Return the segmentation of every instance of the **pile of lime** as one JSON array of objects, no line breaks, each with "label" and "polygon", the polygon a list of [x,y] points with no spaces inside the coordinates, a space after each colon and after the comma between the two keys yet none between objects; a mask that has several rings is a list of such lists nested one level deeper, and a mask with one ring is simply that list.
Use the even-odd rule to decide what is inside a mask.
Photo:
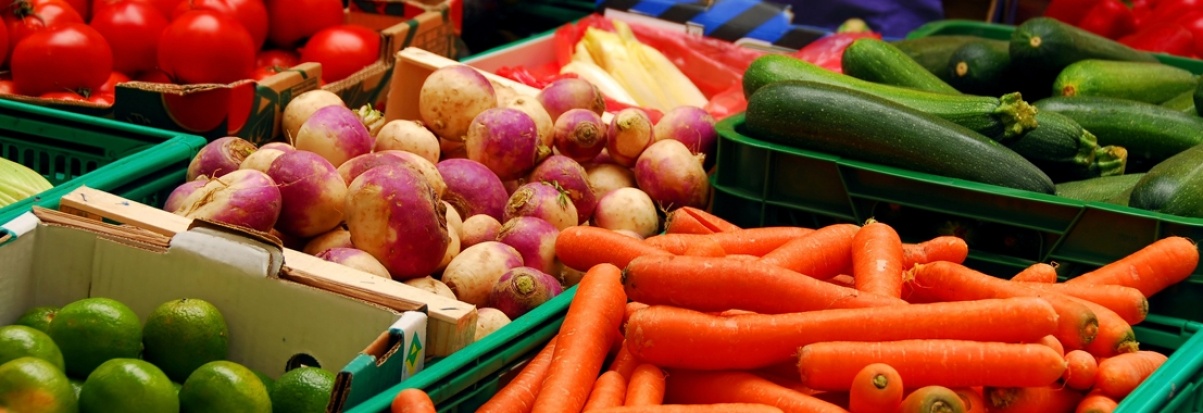
[{"label": "pile of lime", "polygon": [[73,302],[61,308],[37,307],[29,309],[15,324],[0,327],[0,410],[25,413],[108,412],[270,413],[275,412],[325,412],[330,401],[335,375],[316,366],[290,369],[276,380],[227,359],[229,334],[224,316],[213,304],[199,299],[179,299],[160,304],[143,323],[129,307],[111,298],[92,297]]}]

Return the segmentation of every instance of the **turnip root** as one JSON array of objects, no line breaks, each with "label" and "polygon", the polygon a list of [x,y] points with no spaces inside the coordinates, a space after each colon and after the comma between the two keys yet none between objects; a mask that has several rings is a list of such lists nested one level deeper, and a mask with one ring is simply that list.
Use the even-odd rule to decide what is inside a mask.
[{"label": "turnip root", "polygon": [[[457,298],[461,301],[481,307],[486,305],[492,288],[506,271],[523,265],[523,258],[517,250],[503,243],[495,241],[487,241],[472,246],[463,250],[450,262],[442,273],[441,280],[454,291]],[[440,260],[443,255],[439,254]]]},{"label": "turnip root", "polygon": [[621,232],[629,231],[640,239],[654,235],[660,231],[660,220],[656,206],[650,197],[642,190],[628,187],[617,189],[608,193],[599,200],[593,219],[594,226]]},{"label": "turnip root", "polygon": [[565,156],[559,155],[552,155],[542,162],[533,170],[528,178],[528,182],[545,182],[554,183],[564,190],[576,208],[578,219],[578,224],[582,224],[588,221],[593,213],[597,199],[589,184],[587,171],[579,163]]},{"label": "turnip root", "polygon": [[496,240],[502,226],[496,219],[489,215],[485,214],[477,214],[470,217],[464,221],[461,240],[461,248],[467,248],[482,242]]},{"label": "turnip root", "polygon": [[379,132],[386,123],[383,112],[372,107],[372,104],[368,103],[353,111],[360,120],[373,138],[377,136]]},{"label": "turnip root", "polygon": [[323,251],[316,255],[317,257],[327,261],[338,263],[364,272],[385,278],[391,278],[387,269],[375,258],[370,254],[364,251],[352,248],[332,248]]},{"label": "turnip root", "polygon": [[446,219],[449,232],[453,232],[458,236],[462,236],[463,226],[463,221],[461,217],[451,204],[445,201],[439,201],[443,203],[446,210]]},{"label": "turnip root", "polygon": [[318,110],[324,107],[335,105],[345,107],[345,104],[337,94],[321,89],[315,89],[300,94],[294,97],[286,105],[282,114],[281,123],[285,138],[293,142],[303,124]]},{"label": "turnip root", "polygon": [[509,220],[500,229],[496,240],[514,248],[522,255],[525,266],[533,268],[543,272],[552,273],[556,272],[557,266],[555,251],[555,243],[560,231],[552,224],[541,218],[520,216]]},{"label": "turnip root", "polygon": [[455,300],[456,298],[454,292],[442,282],[430,276],[422,277],[405,280],[403,283],[413,287],[425,290],[440,296]]},{"label": "turnip root", "polygon": [[195,219],[205,219],[226,224],[245,227],[264,232],[270,231],[280,216],[282,196],[274,181],[267,174],[254,170],[236,170],[220,177],[211,179],[182,201],[180,207],[172,211],[176,214]]},{"label": "turnip root", "polygon": [[416,154],[403,151],[387,150],[364,154],[351,159],[341,165],[337,169],[339,174],[348,185],[357,177],[368,170],[379,166],[392,164],[405,166],[419,173],[435,191],[437,196],[441,197],[445,191],[446,186],[436,167],[424,158]]},{"label": "turnip root", "polygon": [[348,188],[345,210],[346,224],[351,234],[352,243],[358,248],[370,253],[386,267],[394,278],[401,280],[428,275],[439,266],[450,240],[447,230],[444,207],[426,180],[414,170],[402,165],[383,165],[371,169],[358,176]]},{"label": "turnip root", "polygon": [[273,161],[286,152],[286,151],[274,148],[261,148],[248,155],[241,163],[238,169],[251,169],[266,173]]},{"label": "turnip root", "polygon": [[205,145],[190,162],[185,178],[190,181],[201,175],[216,178],[239,169],[242,162],[257,149],[253,143],[239,137],[227,136],[215,140]]},{"label": "turnip root", "polygon": [[416,121],[399,119],[391,121],[385,124],[375,138],[374,151],[397,150],[411,152],[421,156],[432,163],[438,163],[440,155],[440,148],[439,139],[421,123]]},{"label": "turnip root", "polygon": [[516,217],[527,216],[541,218],[550,223],[561,231],[570,226],[578,225],[578,216],[575,206],[568,198],[566,193],[552,184],[541,182],[531,182],[522,186],[512,194],[506,205],[502,220],[506,222]]},{"label": "turnip root", "polygon": [[681,142],[695,155],[699,154],[705,156],[704,160],[709,161],[713,160],[718,138],[713,116],[703,109],[695,106],[678,106],[668,111],[654,126],[654,135],[656,140],[673,139]]},{"label": "turnip root", "polygon": [[169,195],[165,201],[163,207],[164,211],[176,211],[183,205],[183,201],[193,193],[205,185],[209,179],[207,176],[201,175],[195,179],[184,183],[176,187]]},{"label": "turnip root", "polygon": [[658,141],[644,151],[636,163],[635,174],[637,185],[667,212],[686,206],[704,208],[709,194],[709,183],[699,155],[695,156],[679,141],[672,139],[664,139]]},{"label": "turnip root", "polygon": [[632,167],[641,153],[655,141],[653,125],[646,112],[637,108],[626,108],[617,112],[612,119],[608,129],[606,147],[608,155],[613,162],[626,167]]},{"label": "turnip root", "polygon": [[555,148],[561,154],[579,162],[587,162],[597,157],[606,146],[607,132],[607,127],[598,114],[586,109],[570,109],[559,116],[555,121],[553,131]]},{"label": "turnip root", "polygon": [[632,187],[636,186],[636,182],[634,173],[631,169],[623,167],[619,165],[610,163],[600,163],[587,166],[586,171],[588,175],[588,182],[593,191],[595,198],[599,199],[607,193],[615,189],[626,187]]},{"label": "turnip root", "polygon": [[509,196],[501,180],[483,164],[469,159],[449,159],[439,162],[436,166],[447,187],[442,198],[452,205],[462,217],[469,217],[479,214],[486,214],[498,221],[502,219],[504,208]]},{"label": "turnip root", "polygon": [[506,107],[520,110],[529,115],[536,126],[537,134],[542,145],[551,148],[554,144],[554,137],[553,132],[554,124],[554,120],[543,106],[539,103],[537,99],[529,96],[516,96],[503,102],[499,107]]},{"label": "turnip root", "polygon": [[541,145],[534,122],[527,114],[519,110],[510,108],[493,108],[482,112],[474,118],[469,126],[465,143],[468,158],[479,162],[487,167],[503,180],[515,179],[527,173],[541,160],[550,154],[550,148]]},{"label": "turnip root", "polygon": [[309,240],[301,251],[310,255],[316,255],[328,249],[335,248],[354,248],[350,236],[350,232],[340,226],[317,236]]},{"label": "turnip root", "polygon": [[554,277],[535,268],[524,266],[511,269],[504,273],[493,288],[489,300],[489,305],[503,312],[511,319],[515,319],[562,293],[563,289],[559,281]]},{"label": "turnip root", "polygon": [[501,311],[497,309],[488,307],[482,307],[477,309],[477,324],[474,341],[478,341],[509,324],[513,321]]},{"label": "turnip root", "polygon": [[605,111],[605,103],[604,96],[596,86],[585,80],[577,78],[564,78],[555,81],[543,88],[536,97],[553,120],[559,118],[561,114],[571,109],[588,109],[599,116]]},{"label": "turnip root", "polygon": [[277,229],[286,234],[303,238],[313,237],[333,229],[341,223],[344,215],[343,210],[347,193],[347,186],[333,165],[324,158],[314,153],[302,150],[297,150],[283,154],[272,163],[267,173],[278,186],[283,202],[279,220],[276,225]]},{"label": "turnip root", "polygon": [[424,124],[440,138],[455,141],[464,141],[470,125],[475,117],[485,110],[497,107],[498,101],[493,87],[489,80],[473,68],[466,65],[453,65],[437,69],[426,78],[419,92],[418,107],[420,117]]},{"label": "turnip root", "polygon": [[364,126],[354,112],[344,106],[333,105],[321,108],[314,112],[311,117],[302,124],[292,142],[296,149],[314,152],[326,159],[336,167],[350,159],[363,154],[371,152],[375,141],[369,133],[368,129]]}]

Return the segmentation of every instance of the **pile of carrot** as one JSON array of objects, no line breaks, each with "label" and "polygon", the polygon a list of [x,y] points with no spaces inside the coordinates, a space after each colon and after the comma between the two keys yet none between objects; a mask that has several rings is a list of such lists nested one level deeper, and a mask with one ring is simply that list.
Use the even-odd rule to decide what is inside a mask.
[{"label": "pile of carrot", "polygon": [[958,237],[939,237],[919,243],[904,243],[889,225],[871,220],[863,225],[837,224],[815,229],[791,227],[740,228],[700,209],[682,208],[670,214],[665,233],[642,240],[591,226],[572,227],[560,232],[555,250],[563,265],[586,271],[558,335],[478,412],[892,412],[999,412],[1086,413],[1109,412],[1168,359],[1165,355],[1140,349],[1131,328],[1146,317],[1149,297],[1187,278],[1198,265],[1198,250],[1192,241],[1179,237],[1163,238],[1128,256],[1060,283],[1053,265],[1037,263],[1007,279],[993,277],[963,266],[969,247]]}]

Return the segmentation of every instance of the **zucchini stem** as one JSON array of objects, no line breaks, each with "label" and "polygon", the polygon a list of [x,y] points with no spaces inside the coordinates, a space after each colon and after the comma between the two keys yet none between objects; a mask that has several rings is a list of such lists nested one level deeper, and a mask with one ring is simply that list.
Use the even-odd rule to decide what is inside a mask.
[{"label": "zucchini stem", "polygon": [[1110,145],[1097,148],[1094,152],[1094,165],[1091,167],[1098,170],[1098,176],[1107,176],[1122,175],[1125,171],[1128,151],[1120,146]]},{"label": "zucchini stem", "polygon": [[1024,100],[1019,92],[1013,92],[1001,96],[999,106],[993,113],[1003,124],[1004,128],[1004,139],[1008,139],[1020,136],[1029,130],[1036,128],[1038,124],[1036,120],[1036,108]]}]

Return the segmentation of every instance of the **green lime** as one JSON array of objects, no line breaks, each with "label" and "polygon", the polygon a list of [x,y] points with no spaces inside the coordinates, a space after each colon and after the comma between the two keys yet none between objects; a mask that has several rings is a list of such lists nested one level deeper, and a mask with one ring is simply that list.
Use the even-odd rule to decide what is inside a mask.
[{"label": "green lime", "polygon": [[274,412],[279,413],[323,413],[327,411],[327,406],[330,401],[335,381],[335,376],[332,372],[316,367],[299,367],[285,373],[276,381],[271,393],[271,399]]},{"label": "green lime", "polygon": [[115,358],[139,358],[142,348],[141,325],[138,316],[124,304],[110,298],[84,298],[61,308],[50,324],[48,334],[58,345],[63,354],[67,374],[74,377],[85,378],[98,366],[108,360]]},{"label": "green lime", "polygon": [[59,309],[58,307],[48,306],[40,306],[31,308],[24,313],[14,324],[28,326],[44,332],[48,331],[49,324]]},{"label": "green lime", "polygon": [[182,387],[182,384],[173,381],[172,383],[173,389],[178,399],[178,396],[179,392]]},{"label": "green lime", "polygon": [[138,359],[116,358],[105,362],[92,371],[85,382],[79,396],[79,405],[81,413],[119,413],[123,412],[168,413],[177,413],[179,409],[179,401],[169,379],[160,369],[148,362]]},{"label": "green lime", "polygon": [[173,380],[183,382],[198,367],[208,362],[226,359],[228,352],[228,329],[223,316],[217,308],[208,302],[200,299],[180,299],[163,303],[151,313],[142,329],[145,350],[143,358],[157,365]]},{"label": "green lime", "polygon": [[0,365],[0,411],[27,413],[73,413],[78,411],[77,401],[67,377],[59,368],[48,361],[35,357],[22,357]]},{"label": "green lime", "polygon": [[65,367],[63,356],[59,348],[51,337],[42,331],[23,325],[11,325],[0,328],[0,364],[18,358],[28,356],[37,357],[49,361],[61,370]]},{"label": "green lime", "polygon": [[271,400],[266,388],[251,370],[237,363],[226,361],[213,361],[198,367],[185,381],[179,393],[181,411],[188,413],[268,413],[272,412]]}]

